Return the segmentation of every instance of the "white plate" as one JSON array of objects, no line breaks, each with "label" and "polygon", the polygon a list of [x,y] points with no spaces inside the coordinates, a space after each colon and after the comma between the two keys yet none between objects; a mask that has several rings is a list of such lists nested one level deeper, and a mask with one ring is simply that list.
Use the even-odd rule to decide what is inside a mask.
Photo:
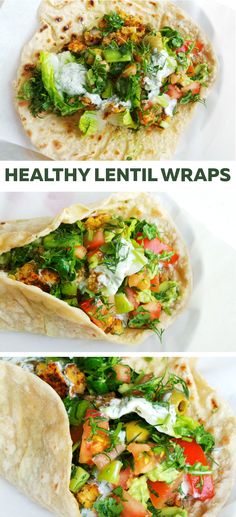
[{"label": "white plate", "polygon": [[[234,39],[235,29],[233,10],[217,2],[211,2],[207,3],[202,0],[176,0],[176,3],[185,9],[206,33],[214,45],[219,63],[219,73],[217,82],[209,96],[206,108],[201,104],[197,106],[197,111],[190,125],[183,134],[176,154],[174,159],[190,160],[203,159],[201,160],[218,159],[233,160],[235,156],[235,84],[234,80],[235,74],[235,43]],[[1,107],[0,148],[2,159],[40,159],[40,155],[32,153],[33,148],[25,134],[13,107],[12,90],[12,82],[16,75],[22,47],[31,37],[37,26],[37,10],[40,0],[5,0],[0,12],[1,40],[0,51],[1,97],[5,101]],[[10,147],[7,143],[20,145],[20,149]],[[9,34],[14,34],[14,37],[9,37]],[[27,16],[21,14],[27,12]]]},{"label": "white plate", "polygon": [[[200,370],[211,385],[216,388],[219,392],[230,403],[236,415],[236,399],[234,385],[236,369],[236,358],[224,359],[220,358],[216,359],[210,358],[212,359],[201,359],[199,363]],[[1,509],[0,513],[1,517],[11,516],[14,517],[50,517],[52,514],[44,510],[30,502],[25,497],[18,493],[16,489],[0,478],[0,493]],[[234,487],[229,503],[220,513],[220,517],[236,517],[236,487]]]},{"label": "white plate", "polygon": [[[234,325],[236,278],[233,272],[235,267],[236,253],[231,247],[216,238],[192,217],[178,206],[174,200],[165,194],[159,194],[159,198],[172,217],[183,236],[189,250],[193,269],[194,281],[193,294],[187,307],[170,328],[164,333],[164,341],[161,346],[159,339],[154,335],[143,343],[137,346],[112,345],[104,341],[78,340],[64,338],[60,339],[23,333],[4,332],[0,333],[0,351],[6,351],[6,343],[9,351],[28,352],[62,352],[69,351],[103,353],[108,353],[112,350],[123,353],[130,351],[144,352],[177,352],[181,351],[200,352],[234,351]],[[30,218],[45,215],[54,215],[64,207],[77,202],[90,203],[104,198],[108,194],[94,193],[10,193],[0,195],[0,220],[26,218]]]}]

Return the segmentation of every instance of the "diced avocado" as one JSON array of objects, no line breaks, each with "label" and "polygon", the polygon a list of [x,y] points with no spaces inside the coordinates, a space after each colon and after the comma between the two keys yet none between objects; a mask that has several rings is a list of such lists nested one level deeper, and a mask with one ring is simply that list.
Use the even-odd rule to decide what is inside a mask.
[{"label": "diced avocado", "polygon": [[98,266],[99,260],[98,261],[98,256],[96,253],[94,254],[88,258],[89,265],[89,269],[94,269]]},{"label": "diced avocado", "polygon": [[161,463],[157,465],[154,469],[147,473],[147,477],[152,481],[154,482],[159,481],[169,483],[171,483],[176,480],[179,475],[179,471],[171,467],[166,467],[165,462]]},{"label": "diced avocado", "polygon": [[147,484],[147,479],[144,475],[134,479],[131,483],[128,492],[135,500],[141,502],[145,509],[147,506],[147,502],[149,499],[150,495],[149,490]]},{"label": "diced avocado", "polygon": [[116,312],[119,314],[127,313],[134,310],[134,307],[128,299],[126,295],[123,293],[117,293],[114,298],[115,298],[115,302]]},{"label": "diced avocado", "polygon": [[159,125],[161,128],[166,129],[169,127],[169,123],[164,120],[162,120]]},{"label": "diced avocado", "polygon": [[103,50],[103,54],[105,59],[108,63],[121,62],[126,62],[131,61],[132,57],[131,53],[129,52],[124,53],[126,54],[122,54],[119,49],[114,49],[116,48],[112,49],[105,49]]},{"label": "diced avocado", "polygon": [[169,103],[169,100],[163,95],[157,95],[159,96],[155,97],[155,102],[160,105],[160,106],[164,108],[168,107]]},{"label": "diced avocado", "polygon": [[79,124],[79,128],[83,134],[89,136],[93,135],[97,133],[99,129],[99,122],[97,114],[95,111],[85,111],[81,117],[80,118]]},{"label": "diced avocado", "polygon": [[150,290],[143,290],[138,293],[138,301],[141,303],[148,303],[152,301],[155,301],[155,298],[153,298],[152,293]]},{"label": "diced avocado", "polygon": [[7,266],[10,261],[11,256],[10,253],[11,252],[7,252],[0,255],[0,266],[3,267]]},{"label": "diced avocado", "polygon": [[136,129],[137,127],[137,125],[132,118],[131,114],[128,108],[123,112],[119,113],[110,115],[108,119],[108,122],[113,125],[119,127],[126,127],[132,129]]},{"label": "diced avocado", "polygon": [[132,103],[133,107],[140,107],[141,101],[141,85],[139,84],[137,84],[135,91],[134,97]]},{"label": "diced avocado", "polygon": [[95,77],[92,69],[89,69],[86,74],[86,78],[88,86],[90,86],[90,87],[94,86],[96,79]]},{"label": "diced avocado", "polygon": [[160,517],[188,517],[188,512],[184,509],[182,509],[178,507],[167,507],[169,508],[164,508],[160,510],[160,514],[159,512]]},{"label": "diced avocado", "polygon": [[81,467],[80,466],[78,467],[73,467],[72,471],[72,475],[70,483],[70,491],[76,494],[84,485],[88,480],[90,476],[88,472]]},{"label": "diced avocado", "polygon": [[62,300],[67,303],[69,305],[74,307],[78,307],[78,301],[76,297],[71,298]]},{"label": "diced avocado", "polygon": [[127,423],[125,427],[126,433],[126,439],[128,443],[135,442],[139,443],[143,443],[150,438],[150,434],[149,430],[136,421],[132,421]]},{"label": "diced avocado", "polygon": [[77,284],[74,282],[67,282],[61,285],[61,291],[62,295],[67,296],[71,296],[75,297],[77,294]]},{"label": "diced avocado", "polygon": [[114,231],[105,230],[104,235],[106,244],[107,243],[108,243],[112,241],[115,236],[116,235]]},{"label": "diced avocado", "polygon": [[113,94],[113,86],[111,81],[108,81],[106,87],[101,96],[102,96],[103,99],[111,98]]}]

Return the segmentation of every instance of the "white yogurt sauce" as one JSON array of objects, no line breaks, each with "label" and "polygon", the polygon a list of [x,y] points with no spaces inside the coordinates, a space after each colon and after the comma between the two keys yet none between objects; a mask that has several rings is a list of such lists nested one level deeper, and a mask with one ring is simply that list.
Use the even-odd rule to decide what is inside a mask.
[{"label": "white yogurt sauce", "polygon": [[159,52],[155,49],[152,55],[151,60],[152,64],[161,68],[155,73],[150,74],[144,78],[145,89],[149,92],[147,97],[151,100],[153,100],[159,95],[163,80],[170,75],[176,70],[177,64],[176,60],[167,53],[167,51],[163,50]]},{"label": "white yogurt sauce", "polygon": [[114,272],[109,269],[104,265],[100,265],[96,267],[94,271],[97,273],[101,273],[99,276],[99,283],[106,287],[107,293],[109,295],[113,295],[117,292],[123,281],[125,277],[136,273],[140,271],[147,262],[146,256],[142,255],[142,256],[138,254],[131,242],[127,242],[123,237],[121,240],[122,245],[119,251],[119,261],[116,268]]},{"label": "white yogurt sauce", "polygon": [[154,426],[159,431],[170,435],[171,436],[175,436],[173,426],[176,421],[176,416],[175,407],[171,405],[168,409],[157,403],[153,403],[143,398],[133,397],[126,397],[122,399],[112,399],[112,400],[109,406],[105,406],[100,408],[101,413],[105,416],[111,419],[117,419],[127,414],[134,412],[144,419],[148,423]]}]

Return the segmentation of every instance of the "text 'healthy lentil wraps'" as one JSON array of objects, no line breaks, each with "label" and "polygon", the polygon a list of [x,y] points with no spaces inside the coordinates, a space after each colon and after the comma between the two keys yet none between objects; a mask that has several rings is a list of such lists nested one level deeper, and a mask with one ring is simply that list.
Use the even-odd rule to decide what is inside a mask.
[{"label": "text 'healthy lentil wraps'", "polygon": [[175,5],[165,1],[115,0],[112,4],[108,1],[56,0],[43,0],[40,9],[40,28],[23,50],[19,72],[15,86],[17,110],[28,135],[41,152],[54,159],[161,159],[170,157],[174,151],[181,133],[193,112],[197,102],[204,102],[207,93],[214,81],[216,73],[216,60],[211,45],[205,36],[189,17]]},{"label": "text 'healthy lentil wraps'", "polygon": [[80,205],[75,205],[65,210],[52,220],[46,218],[4,223],[0,229],[0,302],[1,314],[0,327],[4,328],[42,333],[53,336],[102,339],[130,344],[141,340],[146,336],[154,332],[161,337],[163,331],[185,307],[191,291],[192,276],[187,250],[173,222],[155,199],[145,194],[114,195],[101,204],[90,208]]},{"label": "text 'healthy lentil wraps'", "polygon": [[192,362],[186,359],[155,359],[147,361],[140,358],[124,360],[117,357],[90,357],[79,358],[45,358],[25,359],[15,364],[0,361],[0,390],[2,403],[0,407],[0,474],[33,500],[62,517],[195,517],[219,515],[231,491],[235,468],[236,437],[235,430],[235,419],[230,409],[197,373]]}]

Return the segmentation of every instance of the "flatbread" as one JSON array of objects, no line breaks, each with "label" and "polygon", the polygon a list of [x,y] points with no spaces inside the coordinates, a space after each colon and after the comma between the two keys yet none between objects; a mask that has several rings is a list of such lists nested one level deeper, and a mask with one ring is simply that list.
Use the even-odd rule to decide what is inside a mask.
[{"label": "flatbread", "polygon": [[204,43],[208,63],[211,70],[208,87],[202,90],[204,98],[206,97],[215,80],[217,69],[217,61],[211,44],[201,30],[190,17],[175,5],[167,1],[115,0],[111,3],[107,0],[43,0],[39,10],[40,25],[38,30],[23,50],[16,81],[14,85],[16,101],[16,107],[26,132],[34,145],[45,155],[56,160],[119,160],[129,157],[142,160],[157,160],[170,158],[174,154],[180,136],[195,111],[196,104],[181,105],[178,112],[173,118],[169,127],[163,131],[155,127],[150,131],[142,127],[137,133],[125,128],[117,128],[109,124],[97,135],[83,137],[78,128],[79,113],[68,117],[58,117],[53,114],[35,118],[31,114],[25,101],[20,101],[17,96],[20,87],[26,76],[27,66],[37,62],[41,50],[58,52],[64,45],[70,41],[72,34],[81,34],[84,28],[93,26],[106,13],[119,8],[130,14],[142,16],[144,23],[149,23],[157,29],[167,25],[180,30],[185,37],[199,39]]},{"label": "flatbread", "polygon": [[72,460],[72,442],[70,437],[69,422],[63,403],[55,391],[35,375],[28,372],[19,367],[9,363],[0,362],[0,475],[15,486],[29,498],[51,511],[62,517],[80,517],[78,504],[69,489]]},{"label": "flatbread", "polygon": [[[107,211],[126,218],[132,216],[145,219],[149,222],[155,222],[160,230],[165,236],[167,244],[173,247],[180,256],[176,269],[181,288],[181,294],[170,317],[163,310],[160,319],[160,328],[167,328],[182,311],[186,305],[192,289],[192,275],[189,257],[186,247],[180,235],[173,222],[163,209],[159,203],[147,194],[118,194],[109,198],[98,206],[86,207],[82,205],[75,205],[64,210],[53,219],[44,218],[22,221],[5,222],[0,225],[0,254],[13,248],[25,245],[40,237],[48,234],[54,230],[62,223],[71,223],[97,213]],[[126,329],[121,336],[103,333],[105,332],[96,326],[82,310],[70,306],[66,303],[34,286],[30,286],[15,280],[10,279],[5,272],[0,272],[0,329],[25,331],[59,337],[65,336],[80,339],[102,339],[106,341],[117,342],[127,344],[133,344],[142,340],[150,335],[150,331],[139,329]]]},{"label": "flatbread", "polygon": [[[69,488],[72,454],[72,447],[67,414],[61,399],[53,389],[43,381],[19,366],[0,361],[0,475],[13,484],[29,498],[62,517],[79,517],[80,513],[78,505],[73,495],[69,492]],[[204,424],[207,430],[212,432],[216,441],[216,460],[220,466],[215,472],[215,498],[202,503],[196,500],[188,509],[189,517],[214,517],[219,514],[231,492],[234,480],[236,460],[236,421],[230,408],[225,401],[221,400],[216,393],[197,372],[194,360],[183,358],[157,358],[148,363],[142,358],[130,358],[125,360],[125,364],[130,364],[137,372],[144,368],[146,372],[153,372],[161,376],[166,369],[180,376],[186,381],[189,388],[191,403],[187,414]]]}]

